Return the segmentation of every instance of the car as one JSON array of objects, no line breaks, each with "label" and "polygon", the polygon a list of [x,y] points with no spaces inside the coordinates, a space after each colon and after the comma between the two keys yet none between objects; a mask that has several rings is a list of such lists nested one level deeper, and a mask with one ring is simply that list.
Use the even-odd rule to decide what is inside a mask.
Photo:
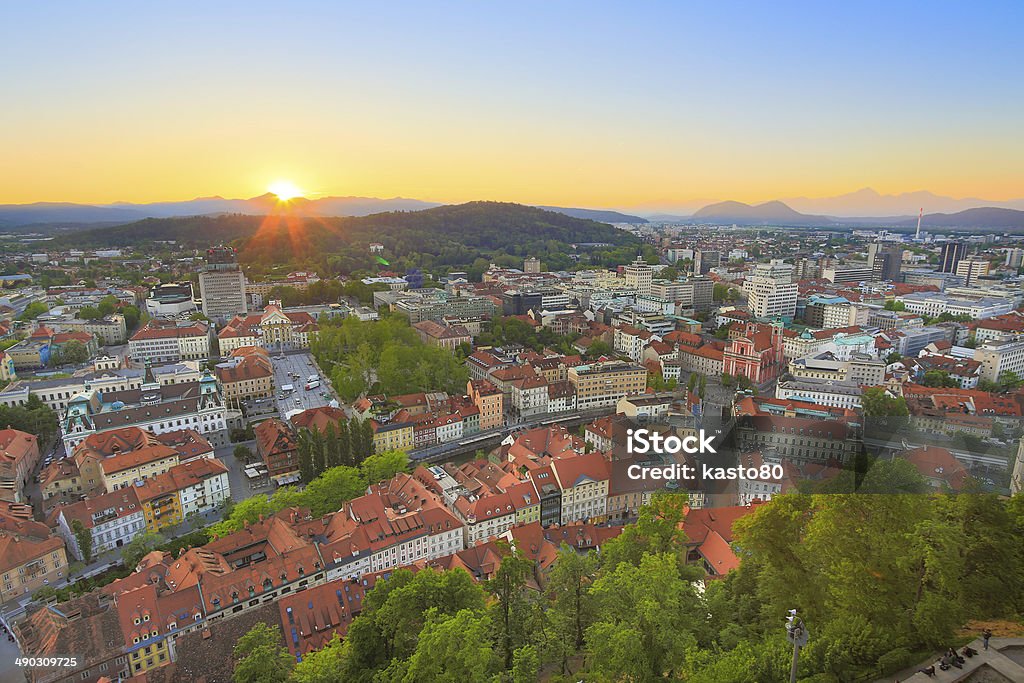
[{"label": "car", "polygon": [[301,405],[302,403],[302,401],[300,397],[298,396],[296,396],[294,400],[294,401],[297,405]]}]

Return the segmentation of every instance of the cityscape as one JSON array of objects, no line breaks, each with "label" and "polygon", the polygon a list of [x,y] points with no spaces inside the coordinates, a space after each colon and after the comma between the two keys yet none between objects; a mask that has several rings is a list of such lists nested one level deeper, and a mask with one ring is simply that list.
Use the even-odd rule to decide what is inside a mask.
[{"label": "cityscape", "polygon": [[[0,218],[0,683],[333,683],[523,682],[856,683],[894,681],[1024,682],[1024,192],[1019,131],[1005,113],[1019,108],[1020,93],[979,91],[945,50],[957,30],[990,38],[967,57],[982,85],[1007,76],[1017,8],[999,7],[1004,23],[961,8],[924,20],[930,63],[901,42],[905,35],[855,11],[789,7],[738,18],[721,8],[603,8],[586,17],[561,8],[365,9],[304,2],[289,15],[259,3],[252,17],[191,5],[175,16],[152,8],[53,8],[53,37],[39,32],[40,8],[13,10],[16,38],[0,52],[25,56],[29,39],[55,46],[12,80]],[[920,77],[920,93],[951,87],[951,111],[883,112],[891,86],[870,79],[887,71]],[[814,32],[846,22],[850,36],[873,36],[892,56],[886,65],[861,45],[835,47]],[[822,89],[791,100],[762,86],[772,67]],[[727,89],[750,70],[758,117]],[[760,28],[810,32],[803,47],[773,43]],[[668,52],[671,22],[709,29]],[[691,76],[693,99],[657,89],[672,86],[680,68]],[[618,61],[581,50],[617,37]],[[194,53],[176,44],[181,31],[197,38]],[[732,47],[714,37],[727,27],[742,44]],[[346,42],[328,55],[314,38]],[[835,66],[836,84],[809,54]],[[988,114],[962,103],[984,98]],[[213,67],[234,82],[207,80]]]}]

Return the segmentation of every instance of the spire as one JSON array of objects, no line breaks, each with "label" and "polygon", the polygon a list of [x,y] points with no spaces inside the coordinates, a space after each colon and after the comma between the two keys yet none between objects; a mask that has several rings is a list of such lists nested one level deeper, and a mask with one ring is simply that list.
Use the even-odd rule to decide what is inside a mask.
[{"label": "spire", "polygon": [[155,377],[152,370],[152,366],[149,358],[147,357],[145,360],[145,368],[144,385],[157,384]]}]

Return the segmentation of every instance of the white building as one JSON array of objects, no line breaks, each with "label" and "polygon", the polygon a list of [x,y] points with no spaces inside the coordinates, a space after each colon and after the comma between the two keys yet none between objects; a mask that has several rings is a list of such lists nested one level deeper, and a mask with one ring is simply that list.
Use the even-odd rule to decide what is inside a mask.
[{"label": "white building", "polygon": [[129,342],[129,355],[137,363],[173,363],[182,360],[192,360],[209,359],[212,333],[209,325],[202,321],[172,321],[155,319],[150,321],[133,335]]},{"label": "white building", "polygon": [[1014,301],[1008,298],[988,297],[970,298],[956,298],[942,293],[932,292],[915,292],[896,298],[905,305],[906,311],[931,317],[936,317],[946,313],[958,316],[964,315],[974,319],[981,319],[1009,313],[1014,309]]},{"label": "white building", "polygon": [[72,553],[79,560],[84,560],[84,551],[80,546],[73,528],[75,520],[80,522],[83,528],[90,532],[92,542],[91,555],[95,556],[108,550],[122,547],[146,530],[145,516],[134,487],[130,487],[90,498],[61,508],[58,517],[58,529]]},{"label": "white building", "polygon": [[861,408],[861,398],[862,392],[860,386],[856,384],[829,380],[803,378],[789,381],[779,382],[776,387],[775,398],[784,399],[789,399],[822,405],[853,409]]},{"label": "white building", "polygon": [[644,260],[642,256],[638,256],[633,262],[624,268],[624,277],[627,288],[635,289],[640,296],[649,296],[651,292],[651,284],[653,280],[653,268],[648,264]]}]

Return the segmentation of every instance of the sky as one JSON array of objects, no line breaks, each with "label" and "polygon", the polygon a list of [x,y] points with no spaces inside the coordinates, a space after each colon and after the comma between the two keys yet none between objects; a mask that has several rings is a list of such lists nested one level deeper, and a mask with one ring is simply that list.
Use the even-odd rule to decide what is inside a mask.
[{"label": "sky", "polygon": [[87,2],[15,3],[5,7],[0,36],[0,203],[182,200],[199,196],[252,197],[284,178],[313,196],[401,196],[448,202],[487,199],[568,206],[668,207],[698,200],[760,201],[790,196],[830,196],[869,186],[885,194],[926,189],[943,195],[1001,200],[1024,196],[1022,3],[602,2],[427,3],[249,2],[144,3]]}]

